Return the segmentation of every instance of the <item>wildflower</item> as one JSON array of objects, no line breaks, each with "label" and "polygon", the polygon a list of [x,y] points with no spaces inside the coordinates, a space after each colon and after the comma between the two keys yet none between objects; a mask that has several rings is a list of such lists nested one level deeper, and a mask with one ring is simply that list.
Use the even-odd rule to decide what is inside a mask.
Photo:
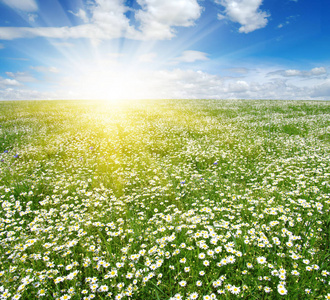
[{"label": "wildflower", "polygon": [[99,292],[107,292],[108,290],[108,286],[106,285],[101,285],[99,288]]},{"label": "wildflower", "polygon": [[287,294],[287,290],[286,289],[283,285],[279,285],[278,288],[278,293],[281,295],[286,295]]},{"label": "wildflower", "polygon": [[257,262],[260,264],[265,264],[266,262],[266,258],[262,256],[261,257],[257,257]]},{"label": "wildflower", "polygon": [[181,300],[182,298],[182,296],[178,293],[174,295],[173,300]]},{"label": "wildflower", "polygon": [[203,263],[204,266],[209,266],[210,262],[208,260],[204,260]]},{"label": "wildflower", "polygon": [[121,293],[116,295],[115,300],[119,300],[123,298],[124,295]]},{"label": "wildflower", "polygon": [[233,286],[230,288],[230,292],[233,294],[238,295],[240,292],[240,288],[235,286]]},{"label": "wildflower", "polygon": [[187,282],[183,280],[184,281],[180,281],[179,284],[181,287],[185,287],[187,283]]},{"label": "wildflower", "polygon": [[284,274],[279,274],[279,276],[278,276],[280,280],[285,280],[286,279],[286,275]]},{"label": "wildflower", "polygon": [[222,281],[220,280],[215,281],[213,283],[213,287],[216,287],[214,288],[221,286],[222,285]]},{"label": "wildflower", "polygon": [[251,269],[252,267],[253,269],[253,265],[251,263],[247,263],[247,268]]},{"label": "wildflower", "polygon": [[92,284],[90,287],[90,288],[94,293],[98,287],[98,284]]},{"label": "wildflower", "polygon": [[44,296],[46,294],[46,290],[44,289],[40,289],[37,294],[39,296]]},{"label": "wildflower", "polygon": [[227,262],[233,264],[236,260],[234,256],[232,255],[231,255],[227,257]]},{"label": "wildflower", "polygon": [[123,283],[118,283],[117,286],[118,289],[122,289],[123,288],[125,284]]},{"label": "wildflower", "polygon": [[195,292],[191,294],[189,298],[189,299],[194,300],[198,298],[198,294],[199,293]]}]

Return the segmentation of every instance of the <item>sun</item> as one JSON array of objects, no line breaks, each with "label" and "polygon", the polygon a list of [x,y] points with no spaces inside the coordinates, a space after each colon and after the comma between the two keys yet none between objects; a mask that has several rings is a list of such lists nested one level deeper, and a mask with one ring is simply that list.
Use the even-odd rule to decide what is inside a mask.
[{"label": "sun", "polygon": [[158,98],[164,88],[161,81],[157,77],[159,73],[150,69],[142,68],[139,64],[133,65],[126,63],[111,62],[104,60],[92,63],[86,60],[79,63],[77,68],[73,69],[67,71],[67,75],[61,83],[62,89],[67,91],[68,94],[75,98],[84,99],[96,99],[113,101],[117,100],[134,99],[153,99]]}]

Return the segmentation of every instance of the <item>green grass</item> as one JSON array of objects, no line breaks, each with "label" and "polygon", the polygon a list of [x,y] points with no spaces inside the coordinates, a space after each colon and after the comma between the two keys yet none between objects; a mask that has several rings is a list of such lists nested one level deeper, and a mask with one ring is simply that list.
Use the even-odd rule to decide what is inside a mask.
[{"label": "green grass", "polygon": [[92,101],[32,101],[0,102],[0,251],[0,299],[236,299],[329,299],[330,220],[329,216],[330,190],[330,145],[329,140],[330,102],[268,101],[161,100],[112,103]]}]

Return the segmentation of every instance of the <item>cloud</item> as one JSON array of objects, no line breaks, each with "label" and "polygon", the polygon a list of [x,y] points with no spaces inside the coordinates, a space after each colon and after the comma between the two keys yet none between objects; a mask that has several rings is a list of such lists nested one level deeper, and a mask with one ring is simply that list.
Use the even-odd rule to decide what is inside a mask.
[{"label": "cloud", "polygon": [[10,57],[5,58],[9,60],[24,61],[28,61],[31,59],[25,58],[20,58]]},{"label": "cloud", "polygon": [[166,98],[179,99],[201,99],[205,98],[214,99],[297,99],[317,99],[323,96],[329,96],[330,86],[330,81],[324,82],[316,81],[305,82],[303,86],[299,86],[294,83],[289,83],[287,79],[271,78],[265,76],[266,70],[257,74],[254,78],[250,77],[243,80],[239,78],[227,77],[216,75],[201,71],[189,70],[185,70],[178,68],[171,70],[145,70],[147,69],[125,71],[122,67],[118,66],[118,69],[108,68],[90,70],[75,75],[71,74],[66,78],[61,80],[60,89],[59,93],[63,99],[69,98],[78,99],[162,99]]},{"label": "cloud", "polygon": [[149,53],[141,55],[138,58],[138,60],[139,62],[148,63],[152,62],[156,57],[158,55],[155,53]]},{"label": "cloud", "polygon": [[[286,21],[281,23],[276,27],[279,28],[283,28],[285,26],[289,25],[292,21],[295,22],[296,20],[299,16],[300,15],[294,15],[286,17]],[[292,1],[294,0],[290,0]]]},{"label": "cloud", "polygon": [[244,80],[230,79],[200,71],[175,69],[171,71],[162,71],[154,72],[150,78],[149,84],[159,83],[154,96],[158,98],[187,98],[200,99],[204,98],[215,99],[300,99],[312,99],[313,88],[303,87],[299,87],[292,84],[288,84],[285,80],[276,79],[263,82],[257,79],[253,81]]},{"label": "cloud", "polygon": [[0,49],[4,49],[6,47],[4,45],[0,43]]},{"label": "cloud", "polygon": [[74,11],[69,10],[68,12],[83,20],[86,24],[87,23],[89,22],[89,18],[88,18],[86,13],[83,9],[79,9],[77,13],[72,12]]},{"label": "cloud", "polygon": [[227,87],[225,91],[227,92],[234,93],[239,93],[246,92],[248,91],[250,86],[249,85],[246,81],[242,81],[238,80],[233,83],[230,83]]},{"label": "cloud", "polygon": [[52,45],[59,47],[65,47],[70,48],[76,46],[72,43],[68,42],[52,42]]},{"label": "cloud", "polygon": [[187,50],[182,53],[181,56],[178,57],[174,59],[175,61],[180,62],[191,63],[197,61],[203,61],[208,60],[210,59],[206,56],[209,54],[203,52],[191,50]]},{"label": "cloud", "polygon": [[326,74],[327,72],[325,68],[323,67],[318,67],[311,69],[310,74],[313,75],[317,75],[315,76]]},{"label": "cloud", "polygon": [[33,76],[26,72],[15,72],[17,73],[10,72],[6,72],[6,74],[7,76],[12,78],[18,81],[19,82],[33,82],[38,81]]},{"label": "cloud", "polygon": [[286,23],[281,23],[276,27],[278,28],[282,28],[290,23],[289,21],[284,22]]},{"label": "cloud", "polygon": [[[137,0],[142,8],[135,11],[135,18],[139,25],[138,29],[130,24],[130,21],[125,14],[130,8],[126,6],[124,0],[96,0],[89,7],[91,17],[88,23],[76,26],[68,27],[0,27],[0,39],[9,40],[20,38],[32,38],[36,37],[55,38],[65,39],[70,38],[89,38],[97,42],[99,40],[106,40],[124,37],[127,38],[141,40],[156,40],[169,39],[175,36],[175,32],[174,27],[179,26],[186,27],[194,25],[194,21],[200,17],[202,9],[196,0]],[[86,12],[80,9],[77,13],[71,12],[73,14],[81,18],[86,22],[88,21]]]},{"label": "cloud", "polygon": [[[124,4],[124,0],[95,0],[95,3],[90,8],[92,16],[91,19],[91,23],[69,27],[68,26],[62,27],[0,27],[0,39],[11,40],[19,38],[30,38],[39,37],[64,39],[71,38],[88,38],[94,40],[112,39],[126,36],[129,37],[134,37],[138,35],[134,28],[130,26],[128,18],[125,15],[128,9]],[[81,17],[83,12],[78,13]]]},{"label": "cloud", "polygon": [[214,1],[224,7],[224,12],[218,14],[218,20],[228,19],[232,21],[240,24],[239,32],[244,33],[248,33],[267,26],[269,14],[259,8],[262,4],[262,0],[216,0]]},{"label": "cloud", "polygon": [[30,68],[38,72],[45,73],[58,73],[59,71],[56,67],[52,67],[38,66],[31,66]]},{"label": "cloud", "polygon": [[313,97],[328,97],[326,98],[330,99],[330,79],[327,79],[325,82],[319,85],[315,86],[313,91],[311,95]]},{"label": "cloud", "polygon": [[265,70],[258,75],[259,77],[243,79],[224,77],[207,73],[202,71],[186,70],[179,69],[154,71],[145,69],[128,71],[121,68],[94,67],[88,71],[69,74],[64,78],[60,78],[52,81],[48,92],[43,92],[23,87],[17,79],[26,73],[7,73],[8,79],[0,78],[0,99],[118,99],[163,99],[167,98],[178,99],[263,99],[283,99],[287,100],[314,99],[330,99],[330,79],[324,80],[318,80],[316,85],[314,79],[303,86],[298,86],[289,82],[284,78],[269,78],[264,77]]},{"label": "cloud", "polygon": [[4,3],[10,7],[14,9],[20,10],[28,12],[38,11],[38,6],[36,1],[34,0],[0,0]]},{"label": "cloud", "polygon": [[197,0],[137,0],[138,4],[143,8],[137,11],[135,15],[136,20],[140,22],[140,29],[146,39],[169,39],[173,37],[175,33],[173,26],[179,26],[188,27],[194,25],[194,21],[198,19],[201,15],[202,7],[198,4]]},{"label": "cloud", "polygon": [[242,68],[231,68],[225,69],[228,71],[234,73],[243,74],[247,74],[249,71],[249,69],[241,67]]},{"label": "cloud", "polygon": [[32,90],[27,88],[23,89],[12,88],[10,87],[4,89],[0,89],[0,99],[3,100],[45,100],[58,99],[62,99],[59,94],[58,94],[51,92],[41,92],[36,90]]},{"label": "cloud", "polygon": [[30,23],[34,23],[36,18],[39,16],[37,14],[29,13],[28,15],[28,19]]},{"label": "cloud", "polygon": [[1,77],[0,78],[0,88],[2,88],[10,86],[20,86],[21,84],[15,79],[11,79],[7,78],[5,79]]},{"label": "cloud", "polygon": [[271,72],[268,73],[267,76],[275,76],[277,75],[285,77],[310,77],[324,75],[328,73],[324,67],[317,67],[315,68],[314,68],[309,71],[303,71],[295,69],[281,70],[279,70]]}]

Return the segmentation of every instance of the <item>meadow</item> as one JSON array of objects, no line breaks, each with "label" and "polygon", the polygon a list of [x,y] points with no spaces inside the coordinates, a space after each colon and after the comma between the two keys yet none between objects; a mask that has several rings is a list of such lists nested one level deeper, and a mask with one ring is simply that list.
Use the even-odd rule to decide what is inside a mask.
[{"label": "meadow", "polygon": [[113,103],[98,101],[16,101],[0,102],[0,299],[145,299],[149,300],[200,299],[330,299],[330,102],[314,101],[281,101],[150,100]]}]

